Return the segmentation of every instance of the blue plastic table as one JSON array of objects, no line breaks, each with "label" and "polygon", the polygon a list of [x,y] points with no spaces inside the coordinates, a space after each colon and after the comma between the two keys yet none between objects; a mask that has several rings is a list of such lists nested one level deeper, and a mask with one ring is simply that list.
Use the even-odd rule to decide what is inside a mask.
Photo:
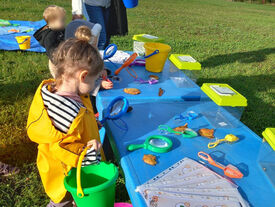
[{"label": "blue plastic table", "polygon": [[[159,134],[157,129],[159,125],[166,124],[172,127],[186,124],[177,122],[174,119],[177,114],[193,111],[199,114],[201,109],[203,109],[203,103],[199,101],[189,101],[181,99],[182,95],[189,94],[188,89],[177,88],[167,79],[154,86],[156,88],[163,87],[169,92],[166,97],[157,97],[154,92],[150,97],[150,93],[146,90],[154,90],[148,86],[142,85],[141,89],[144,93],[137,96],[126,95],[130,103],[133,108],[133,112],[127,113],[122,119],[128,124],[128,131],[120,130],[112,121],[108,120],[105,126],[113,148],[119,160],[125,176],[127,190],[134,206],[147,206],[140,194],[135,192],[136,187],[144,183],[184,157],[188,157],[199,161],[197,154],[200,150],[211,154],[214,159],[219,162],[226,165],[230,163],[238,167],[244,175],[244,179],[234,179],[233,181],[239,186],[239,190],[242,195],[251,205],[256,207],[261,206],[269,207],[274,206],[275,200],[275,189],[272,183],[265,174],[258,161],[258,155],[261,145],[261,138],[259,137],[248,128],[225,111],[224,115],[235,122],[235,128],[219,129],[215,129],[215,137],[221,138],[230,133],[239,137],[241,139],[236,143],[232,144],[224,143],[213,149],[208,149],[207,145],[210,139],[202,137],[190,138],[190,139],[175,135],[166,135],[173,140],[173,147],[170,152],[162,154],[155,153],[142,149],[131,152],[126,151],[129,144],[138,144],[143,143],[148,136]],[[114,90],[105,91],[99,92],[99,99],[98,103],[99,111],[102,111],[109,104],[110,100],[119,95],[125,95],[121,89],[126,86],[136,87],[136,83],[132,83],[126,78],[126,74],[121,73],[123,81],[117,85]],[[200,115],[199,117],[191,121],[188,126],[195,130],[202,128],[213,128],[206,118]],[[144,154],[153,154],[157,156],[157,166],[152,166],[144,163],[142,159]],[[210,168],[222,175],[222,171],[216,168],[210,166]],[[198,86],[196,86],[191,93],[200,93]],[[146,74],[144,68],[140,68],[137,72]],[[123,82],[125,77],[126,83]]]},{"label": "blue plastic table", "polygon": [[[135,100],[140,99],[144,100],[149,99],[149,100],[156,99],[156,101],[160,99],[176,100],[180,98],[186,100],[199,100],[202,92],[198,86],[187,77],[185,77],[189,80],[189,84],[188,88],[177,88],[175,84],[169,77],[169,66],[168,62],[166,62],[164,71],[161,73],[153,73],[146,71],[144,67],[137,66],[133,68],[138,76],[138,78],[141,78],[145,80],[149,80],[149,75],[153,74],[159,76],[159,83],[153,85],[145,84],[141,84],[135,81],[135,79],[124,69],[120,72],[119,76],[121,80],[117,84],[115,81],[113,90],[104,90],[100,92],[98,96],[98,100],[104,100],[108,99],[109,100],[122,95],[127,98],[134,98]],[[133,95],[124,93],[123,90],[125,88],[138,88],[142,92],[138,95]],[[108,62],[104,65],[113,71],[118,68]],[[161,88],[164,90],[164,94],[160,97],[158,96],[159,88]]]}]

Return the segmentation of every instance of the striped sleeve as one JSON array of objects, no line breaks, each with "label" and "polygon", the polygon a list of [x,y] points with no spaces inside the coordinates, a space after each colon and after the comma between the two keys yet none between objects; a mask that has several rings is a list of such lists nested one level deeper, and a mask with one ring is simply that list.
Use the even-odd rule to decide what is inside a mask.
[{"label": "striped sleeve", "polygon": [[82,162],[82,167],[83,167],[94,164],[99,164],[100,160],[101,162],[101,157],[100,153],[95,151],[94,147],[90,147],[92,148],[88,149],[86,154]]}]

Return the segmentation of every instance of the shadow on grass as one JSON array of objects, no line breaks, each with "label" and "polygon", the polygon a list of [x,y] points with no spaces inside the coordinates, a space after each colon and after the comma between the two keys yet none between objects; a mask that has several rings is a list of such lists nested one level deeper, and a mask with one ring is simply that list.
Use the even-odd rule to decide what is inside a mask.
[{"label": "shadow on grass", "polygon": [[[29,140],[26,133],[18,133],[18,139],[12,141],[4,144],[0,145],[0,161],[9,164],[16,165],[20,167],[27,163],[35,162],[37,153],[37,145]],[[17,102],[21,102],[22,104],[26,104],[26,101],[23,100],[29,96],[33,96],[37,87],[42,80],[37,78],[37,79],[19,82],[13,83],[0,83],[0,106],[4,108],[10,105],[13,107],[17,107],[13,105]],[[11,134],[2,132],[5,136],[9,136]],[[26,122],[25,118],[22,118],[22,121]],[[1,137],[4,139],[6,137]]]},{"label": "shadow on grass", "polygon": [[[247,98],[248,102],[248,106],[246,107],[242,117],[241,121],[256,133],[260,136],[262,132],[263,132],[265,128],[274,126],[275,120],[275,94],[271,90],[275,88],[275,73],[269,75],[265,75],[245,76],[241,75],[224,78],[217,78],[199,79],[198,82],[201,86],[203,82],[204,83],[227,83],[240,93]],[[264,102],[261,96],[266,96]],[[260,94],[264,91],[265,93]]]},{"label": "shadow on grass", "polygon": [[20,101],[30,95],[34,95],[35,92],[42,80],[42,78],[36,78],[38,79],[24,81],[20,82],[10,83],[1,83],[0,81],[0,103],[4,105],[6,104],[10,105],[17,101]]},{"label": "shadow on grass", "polygon": [[16,143],[8,144],[4,146],[1,146],[0,155],[0,161],[8,164],[15,165],[20,167],[24,165],[25,164],[27,164],[35,162],[37,154],[37,144],[34,143],[30,141],[26,140],[26,141],[19,143],[20,142]]},{"label": "shadow on grass", "polygon": [[221,65],[237,62],[238,61],[242,63],[246,63],[261,62],[265,61],[267,55],[275,53],[275,48],[267,48],[259,50],[246,52],[240,52],[229,54],[218,55],[210,57],[202,61],[201,63],[203,67],[215,67]]}]

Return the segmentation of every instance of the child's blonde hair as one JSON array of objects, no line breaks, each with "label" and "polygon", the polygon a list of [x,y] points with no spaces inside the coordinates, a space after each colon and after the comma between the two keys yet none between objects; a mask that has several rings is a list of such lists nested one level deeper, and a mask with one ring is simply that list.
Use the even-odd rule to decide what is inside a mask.
[{"label": "child's blonde hair", "polygon": [[45,9],[43,13],[43,17],[47,24],[58,17],[62,15],[66,16],[66,12],[64,8],[54,5],[51,5],[49,6]]},{"label": "child's blonde hair", "polygon": [[92,37],[93,36],[90,28],[86,26],[82,25],[83,26],[79,26],[76,31],[75,33],[75,37],[80,40],[83,40],[89,42],[91,41]]},{"label": "child's blonde hair", "polygon": [[87,70],[89,76],[95,76],[99,74],[103,70],[104,64],[102,59],[97,49],[84,40],[80,40],[75,38],[71,38],[63,42],[59,46],[55,51],[53,55],[53,63],[56,67],[55,77],[57,86],[61,84],[63,78],[74,77],[75,73],[81,70]]}]

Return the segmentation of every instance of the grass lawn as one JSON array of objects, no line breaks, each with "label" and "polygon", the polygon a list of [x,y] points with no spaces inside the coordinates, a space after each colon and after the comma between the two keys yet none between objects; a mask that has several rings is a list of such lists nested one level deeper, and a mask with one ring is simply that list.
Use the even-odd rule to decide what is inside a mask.
[{"label": "grass lawn", "polygon": [[[223,0],[141,0],[137,8],[128,10],[129,34],[124,37],[113,37],[112,42],[116,43],[120,49],[132,50],[132,35],[140,33],[147,33],[162,37],[172,46],[173,52],[190,54],[202,63],[203,71],[199,80],[199,84],[206,82],[228,83],[248,99],[248,106],[241,120],[259,136],[266,127],[275,126],[275,6],[240,3]],[[0,51],[0,160],[21,167],[21,174],[7,179],[0,178],[0,206],[45,206],[48,201],[43,189],[35,164],[37,146],[29,141],[26,135],[25,127],[28,111],[34,93],[41,80],[50,77],[47,65],[47,58],[45,54],[22,52],[14,52]],[[67,9],[68,17],[68,22],[71,18],[70,0],[6,0],[1,2],[0,11],[0,19],[11,19],[36,21],[41,19],[43,10],[47,5],[56,4]],[[130,201],[124,186],[124,181],[121,176],[117,183],[118,187],[116,201]]]}]

